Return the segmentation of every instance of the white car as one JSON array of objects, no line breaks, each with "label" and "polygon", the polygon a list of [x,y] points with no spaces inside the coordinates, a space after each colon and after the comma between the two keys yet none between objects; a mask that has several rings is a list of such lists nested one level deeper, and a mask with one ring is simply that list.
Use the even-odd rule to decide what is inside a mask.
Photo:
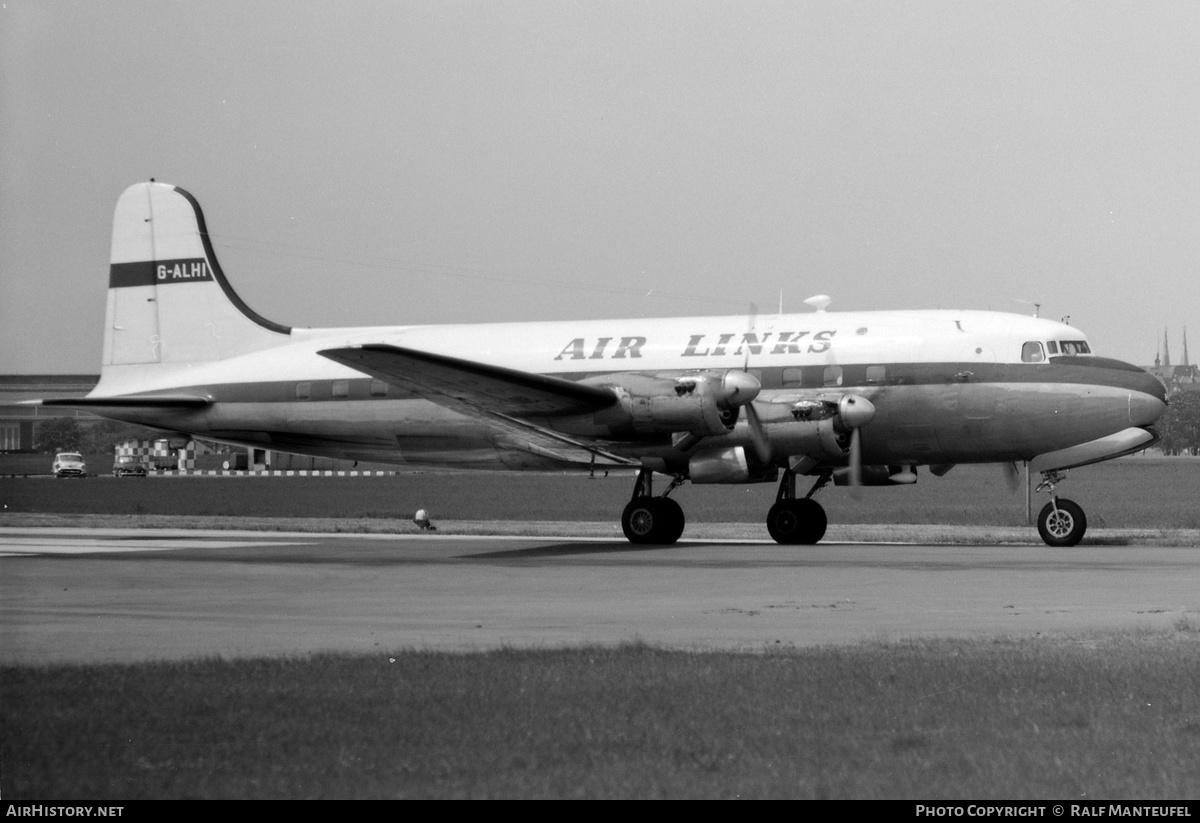
[{"label": "white car", "polygon": [[82,457],[79,453],[64,452],[56,454],[53,464],[52,470],[55,477],[86,477],[86,464]]}]

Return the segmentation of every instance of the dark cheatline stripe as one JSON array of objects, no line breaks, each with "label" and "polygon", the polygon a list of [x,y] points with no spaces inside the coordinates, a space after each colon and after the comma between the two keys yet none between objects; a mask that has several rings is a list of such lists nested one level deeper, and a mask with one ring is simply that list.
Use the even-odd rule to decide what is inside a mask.
[{"label": "dark cheatline stripe", "polygon": [[[1035,384],[1069,386],[1098,385],[1145,393],[1165,401],[1165,390],[1161,382],[1145,371],[1121,362],[1097,358],[1079,358],[1073,363],[1027,364],[910,363],[885,365],[883,382],[867,382],[865,364],[845,365],[843,385],[822,387],[821,382],[824,366],[804,366],[804,386],[787,386],[782,383],[782,367],[759,369],[764,387],[773,390],[827,393],[855,392],[893,387],[955,387],[960,385],[1017,384]],[[398,400],[422,396],[410,389],[390,384],[385,394],[372,394],[370,377],[345,380],[276,381],[180,387],[174,392],[211,398],[216,402],[345,402],[349,400]],[[572,380],[598,376],[594,373],[567,373],[554,376]],[[333,383],[346,384],[345,393],[333,394]],[[304,397],[297,397],[298,382],[306,387]],[[970,371],[970,376],[964,380],[957,377]]]}]

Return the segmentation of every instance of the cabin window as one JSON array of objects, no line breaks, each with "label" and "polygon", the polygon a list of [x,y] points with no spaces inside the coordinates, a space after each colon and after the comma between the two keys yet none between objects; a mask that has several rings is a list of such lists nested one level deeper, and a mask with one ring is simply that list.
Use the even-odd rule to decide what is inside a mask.
[{"label": "cabin window", "polygon": [[1083,341],[1061,341],[1061,347],[1063,355],[1075,355],[1090,354],[1090,348],[1087,342]]},{"label": "cabin window", "polygon": [[308,400],[311,394],[311,382],[298,382],[295,387],[295,396],[297,400]]},{"label": "cabin window", "polygon": [[825,366],[823,377],[823,385],[826,387],[841,386],[843,381],[843,375],[841,366]]},{"label": "cabin window", "polygon": [[781,379],[783,388],[797,388],[803,386],[803,372],[801,368],[797,367],[787,367],[782,370]]},{"label": "cabin window", "polygon": [[868,366],[866,370],[866,383],[878,385],[884,383],[886,379],[886,367],[879,365],[874,366]]},{"label": "cabin window", "polygon": [[388,384],[381,380],[372,379],[370,386],[370,395],[374,397],[386,397],[388,393]]},{"label": "cabin window", "polygon": [[336,380],[332,382],[331,389],[331,396],[337,398],[344,398],[349,396],[349,380]]},{"label": "cabin window", "polygon": [[1033,363],[1043,362],[1045,359],[1041,343],[1036,341],[1025,342],[1022,348],[1021,356],[1022,362]]},{"label": "cabin window", "polygon": [[1057,343],[1053,341],[1049,341],[1047,344],[1047,348],[1049,356],[1054,356],[1058,354],[1058,347]]}]

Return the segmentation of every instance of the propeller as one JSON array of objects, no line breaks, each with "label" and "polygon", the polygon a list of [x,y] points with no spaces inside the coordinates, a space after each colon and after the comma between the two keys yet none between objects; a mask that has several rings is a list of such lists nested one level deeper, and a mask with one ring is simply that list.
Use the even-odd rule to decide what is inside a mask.
[{"label": "propeller", "polygon": [[764,427],[752,402],[745,405],[750,440],[756,456],[763,464],[769,463],[771,456],[771,446]]},{"label": "propeller", "polygon": [[1010,492],[1015,492],[1019,489],[1021,480],[1018,465],[1014,462],[1006,462],[1001,464],[1004,474],[1007,486]]},{"label": "propeller", "polygon": [[859,488],[862,483],[861,428],[872,420],[876,411],[874,405],[867,399],[858,395],[846,394],[838,402],[838,414],[841,425],[852,432],[849,451],[849,466],[848,483],[853,488]]},{"label": "propeller", "polygon": [[860,429],[856,428],[852,431],[849,454],[849,485],[854,489],[861,487],[862,481],[861,446]]},{"label": "propeller", "polygon": [[[761,463],[766,464],[770,462],[772,449],[767,434],[751,398],[745,405],[747,423],[751,444],[755,454]],[[753,380],[761,389],[761,384],[749,371],[750,345],[744,341],[744,356],[743,367],[740,373],[744,379]],[[757,307],[752,301],[749,305],[747,334],[753,332],[756,323]],[[731,375],[740,374],[732,371]],[[755,392],[755,398],[759,392]]]},{"label": "propeller", "polygon": [[741,406],[748,406],[758,395],[761,391],[761,382],[746,370],[739,371],[732,368],[724,374],[721,385],[722,390],[720,402],[730,408]]}]

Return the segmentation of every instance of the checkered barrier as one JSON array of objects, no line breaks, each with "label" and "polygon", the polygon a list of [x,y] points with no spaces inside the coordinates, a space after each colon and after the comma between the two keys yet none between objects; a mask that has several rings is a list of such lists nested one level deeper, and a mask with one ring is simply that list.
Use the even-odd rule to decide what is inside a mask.
[{"label": "checkered barrier", "polygon": [[397,472],[387,471],[367,471],[349,470],[345,471],[331,470],[272,470],[258,471],[225,469],[221,470],[193,470],[162,471],[154,473],[154,476],[235,476],[258,477],[372,477],[393,476]]},{"label": "checkered barrier", "polygon": [[[146,441],[130,440],[117,445],[116,456],[129,456],[137,458],[151,468],[151,476],[175,477],[180,476],[242,476],[265,477],[379,477],[396,475],[395,471],[374,471],[319,469],[269,470],[258,471],[233,469],[205,470],[196,470],[196,457],[197,447],[194,440],[188,441],[183,449],[172,450],[168,440]],[[174,470],[167,467],[174,464]]]},{"label": "checkered barrier", "polygon": [[177,467],[178,471],[190,471],[195,469],[196,445],[194,440],[189,440],[184,448],[178,450]]},{"label": "checkered barrier", "polygon": [[120,443],[116,446],[115,453],[117,457],[132,457],[140,459],[140,462],[149,463],[154,450],[154,445],[152,441],[146,441],[131,440]]},{"label": "checkered barrier", "polygon": [[145,465],[154,473],[169,473],[190,472],[195,470],[197,446],[194,440],[189,440],[183,448],[173,450],[168,439],[160,439],[155,441],[131,440],[116,444],[115,453],[117,458],[130,457]]}]

